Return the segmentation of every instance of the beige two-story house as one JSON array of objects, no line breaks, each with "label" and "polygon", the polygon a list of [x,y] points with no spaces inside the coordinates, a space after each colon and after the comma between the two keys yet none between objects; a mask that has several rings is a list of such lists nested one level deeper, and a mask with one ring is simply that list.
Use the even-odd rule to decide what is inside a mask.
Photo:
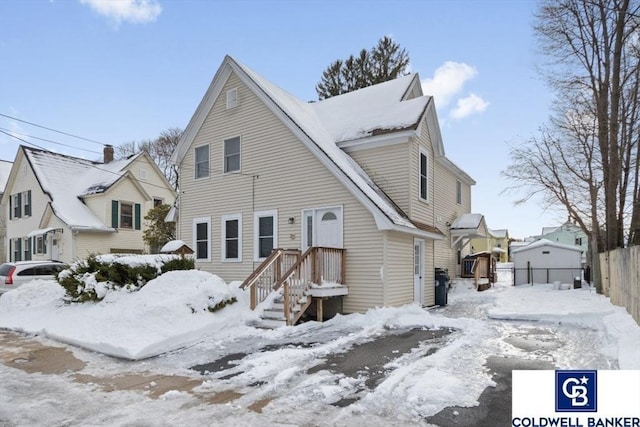
[{"label": "beige two-story house", "polygon": [[106,145],[104,162],[91,161],[25,146],[20,146],[10,173],[2,200],[6,219],[6,250],[10,261],[51,259],[68,262],[97,253],[141,253],[150,251],[142,239],[145,214],[155,206],[162,203],[173,204],[176,193],[150,157],[144,152],[122,160],[113,160],[113,148]]},{"label": "beige two-story house", "polygon": [[305,294],[328,295],[322,288],[336,282],[343,285],[343,312],[360,312],[376,306],[395,306],[413,302],[423,305],[434,305],[434,267],[441,267],[455,273],[460,254],[448,230],[453,221],[471,210],[471,188],[475,181],[446,157],[433,99],[423,95],[417,73],[318,102],[303,102],[227,55],[223,61],[185,131],[173,157],[180,170],[180,206],[178,233],[181,239],[193,245],[197,266],[230,281],[240,280],[249,288],[268,282],[268,289],[255,303],[264,299],[269,290],[284,285],[309,287]]}]

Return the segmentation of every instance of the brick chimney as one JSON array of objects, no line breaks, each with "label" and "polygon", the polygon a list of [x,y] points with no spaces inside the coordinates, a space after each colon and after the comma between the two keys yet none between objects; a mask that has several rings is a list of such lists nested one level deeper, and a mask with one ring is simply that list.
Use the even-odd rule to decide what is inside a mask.
[{"label": "brick chimney", "polygon": [[110,162],[113,161],[114,155],[114,150],[112,145],[105,145],[103,150],[104,162],[105,164]]}]

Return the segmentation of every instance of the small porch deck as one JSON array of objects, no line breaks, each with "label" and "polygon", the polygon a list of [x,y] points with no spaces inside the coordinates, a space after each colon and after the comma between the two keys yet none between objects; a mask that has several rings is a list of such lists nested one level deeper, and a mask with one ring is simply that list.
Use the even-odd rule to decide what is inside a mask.
[{"label": "small porch deck", "polygon": [[348,289],[345,283],[345,248],[316,247],[309,247],[303,254],[300,250],[282,249],[274,249],[270,255],[242,284],[241,288],[251,290],[250,303],[252,311],[258,308],[264,309],[263,318],[275,319],[286,325],[294,325],[311,305],[313,299],[316,303],[317,318],[322,321],[323,309],[323,301],[329,298],[343,296],[348,294]]}]

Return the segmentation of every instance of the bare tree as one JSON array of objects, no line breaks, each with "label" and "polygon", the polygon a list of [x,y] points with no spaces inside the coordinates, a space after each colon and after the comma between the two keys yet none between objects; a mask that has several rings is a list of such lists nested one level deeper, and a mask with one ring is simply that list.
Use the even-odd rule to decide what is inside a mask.
[{"label": "bare tree", "polygon": [[547,55],[553,60],[544,73],[552,87],[560,98],[572,93],[585,94],[585,101],[594,115],[599,164],[603,181],[605,249],[613,249],[624,246],[625,214],[629,199],[629,186],[634,187],[638,179],[632,173],[634,146],[637,142],[637,133],[631,130],[637,125],[638,85],[638,1],[626,0],[543,0],[537,16],[537,22],[534,28]]},{"label": "bare tree", "polygon": [[147,140],[136,142],[130,142],[122,144],[116,147],[116,158],[125,158],[141,151],[147,152],[171,184],[174,189],[178,190],[178,170],[176,166],[171,163],[171,157],[179,141],[183,131],[178,128],[170,128],[161,132],[161,135],[152,140]]}]

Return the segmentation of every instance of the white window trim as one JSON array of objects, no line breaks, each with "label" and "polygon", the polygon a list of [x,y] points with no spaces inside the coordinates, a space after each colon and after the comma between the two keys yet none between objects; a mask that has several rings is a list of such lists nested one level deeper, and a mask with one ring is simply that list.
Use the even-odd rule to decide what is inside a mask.
[{"label": "white window trim", "polygon": [[[242,262],[243,245],[242,244],[242,214],[232,214],[230,215],[223,215],[221,218],[221,262]],[[226,258],[226,222],[230,220],[238,220],[238,258]]]},{"label": "white window trim", "polygon": [[[193,246],[195,251],[194,256],[195,261],[211,262],[211,234],[211,217],[199,217],[193,219],[193,231],[192,229],[193,237]],[[197,258],[197,225],[202,223],[206,223],[207,225],[208,236],[207,237],[207,258]]]},{"label": "white window trim", "polygon": [[264,217],[273,217],[273,249],[278,248],[278,210],[267,210],[263,211],[254,211],[254,230],[253,234],[254,246],[254,261],[262,261],[266,259],[266,257],[259,258],[259,218]]},{"label": "white window trim", "polygon": [[237,88],[233,88],[226,91],[226,108],[227,110],[232,109],[238,106],[238,92]]},{"label": "white window trim", "polygon": [[[193,151],[194,167],[194,174],[193,176],[195,180],[208,179],[211,175],[211,149],[210,144],[203,144],[198,146],[194,147]],[[207,175],[199,177],[197,175],[197,165],[196,150],[199,148],[205,147],[205,145],[208,149],[208,160],[209,168]]]},{"label": "white window trim", "polygon": [[[241,173],[242,169],[242,138],[239,134],[238,135],[223,139],[222,154],[222,168],[223,174],[234,174]],[[238,138],[239,142],[239,151],[238,153],[239,157],[239,161],[238,170],[228,171],[225,170],[226,157],[227,157],[225,149],[225,142],[234,138]]]},{"label": "white window trim", "polygon": [[[428,151],[420,146],[419,150],[417,170],[418,182],[418,199],[423,202],[430,203],[431,172],[430,161],[430,157]],[[426,159],[426,176],[427,180],[426,187],[426,198],[423,198],[421,194],[421,156],[424,155]]]}]

